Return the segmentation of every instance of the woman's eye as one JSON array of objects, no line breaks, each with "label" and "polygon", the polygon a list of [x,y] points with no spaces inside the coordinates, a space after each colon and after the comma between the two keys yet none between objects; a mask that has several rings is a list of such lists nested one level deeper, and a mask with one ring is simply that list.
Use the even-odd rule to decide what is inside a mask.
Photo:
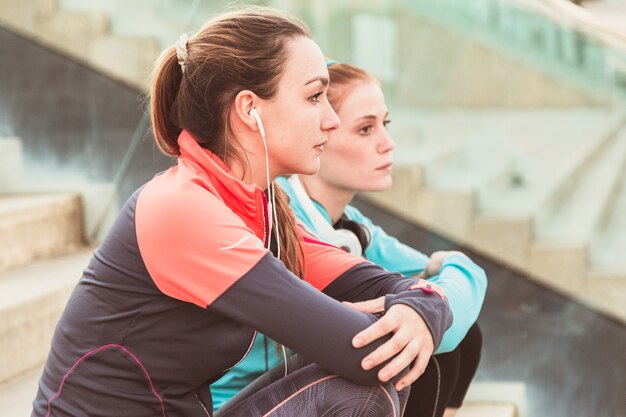
[{"label": "woman's eye", "polygon": [[363,135],[367,135],[371,133],[372,127],[370,124],[359,129],[359,133]]},{"label": "woman's eye", "polygon": [[319,98],[322,94],[322,92],[319,92],[310,97],[309,100],[310,100],[317,103],[318,101],[319,103]]},{"label": "woman's eye", "polygon": [[387,119],[383,121],[383,125],[386,129],[387,127],[391,122],[391,120],[389,119]]}]

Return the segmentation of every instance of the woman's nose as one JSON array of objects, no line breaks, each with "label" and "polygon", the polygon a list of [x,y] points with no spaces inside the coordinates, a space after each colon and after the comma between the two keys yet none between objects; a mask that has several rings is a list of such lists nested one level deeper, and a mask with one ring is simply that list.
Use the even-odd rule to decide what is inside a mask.
[{"label": "woman's nose", "polygon": [[381,137],[378,143],[378,150],[380,153],[384,153],[392,151],[396,146],[396,144],[391,137],[386,129],[382,132],[382,133]]},{"label": "woman's nose", "polygon": [[327,110],[322,120],[322,130],[328,132],[338,129],[340,125],[340,120],[336,113],[329,103],[327,103]]}]

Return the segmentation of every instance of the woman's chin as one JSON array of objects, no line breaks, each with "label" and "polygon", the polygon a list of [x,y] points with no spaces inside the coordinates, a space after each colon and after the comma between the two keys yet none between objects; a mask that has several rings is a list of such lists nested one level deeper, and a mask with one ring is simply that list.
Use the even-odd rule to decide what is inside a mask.
[{"label": "woman's chin", "polygon": [[378,192],[385,191],[389,190],[392,186],[392,182],[391,177],[386,178],[386,179],[378,181],[371,181],[363,187],[359,187],[359,191],[368,192]]},{"label": "woman's chin", "polygon": [[316,174],[319,170],[320,166],[319,158],[317,158],[313,161],[305,166],[304,165],[300,167],[298,172],[303,175],[312,175]]}]

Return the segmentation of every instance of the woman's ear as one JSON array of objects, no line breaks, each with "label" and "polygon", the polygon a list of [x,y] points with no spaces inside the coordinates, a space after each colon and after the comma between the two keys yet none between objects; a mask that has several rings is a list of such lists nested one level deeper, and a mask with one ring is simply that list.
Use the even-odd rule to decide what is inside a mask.
[{"label": "woman's ear", "polygon": [[259,128],[255,119],[250,113],[252,109],[256,107],[256,104],[260,104],[261,100],[256,94],[249,90],[242,90],[237,95],[234,101],[234,115],[239,121],[250,129],[255,131],[259,131]]}]

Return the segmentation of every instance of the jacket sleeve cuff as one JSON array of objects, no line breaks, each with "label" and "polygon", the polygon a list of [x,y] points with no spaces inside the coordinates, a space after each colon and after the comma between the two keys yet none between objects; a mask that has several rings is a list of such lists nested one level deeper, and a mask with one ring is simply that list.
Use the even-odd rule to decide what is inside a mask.
[{"label": "jacket sleeve cuff", "polygon": [[405,291],[398,294],[390,294],[385,296],[385,311],[388,311],[393,305],[402,304],[409,306],[420,315],[428,327],[432,336],[435,350],[439,347],[445,332],[452,324],[452,313],[450,308],[446,299],[441,297],[437,292],[427,292],[420,288],[415,290]]}]

